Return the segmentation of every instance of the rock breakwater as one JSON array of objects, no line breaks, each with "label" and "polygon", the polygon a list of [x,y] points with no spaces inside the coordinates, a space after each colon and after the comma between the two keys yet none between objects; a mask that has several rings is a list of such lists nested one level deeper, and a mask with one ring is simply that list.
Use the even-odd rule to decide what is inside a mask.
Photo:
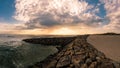
[{"label": "rock breakwater", "polygon": [[74,40],[76,37],[56,37],[52,38],[38,38],[24,39],[23,41],[34,44],[38,44],[47,45],[59,45],[63,46],[66,45]]},{"label": "rock breakwater", "polygon": [[120,64],[119,63],[112,60],[106,57],[103,53],[99,51],[90,44],[86,42],[88,41],[86,40],[87,36],[77,36],[74,40],[65,46],[64,47],[64,48],[57,53],[53,55],[49,56],[44,60],[40,62],[35,63],[35,64],[28,67],[29,68],[120,68]]}]

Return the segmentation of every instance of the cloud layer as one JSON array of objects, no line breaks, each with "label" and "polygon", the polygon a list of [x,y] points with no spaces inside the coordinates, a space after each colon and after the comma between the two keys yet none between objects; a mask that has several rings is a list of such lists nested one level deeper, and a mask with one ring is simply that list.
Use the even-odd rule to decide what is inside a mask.
[{"label": "cloud layer", "polygon": [[[94,4],[89,3],[88,0],[16,0],[15,3],[15,7],[16,9],[15,14],[13,17],[17,20],[24,23],[15,25],[14,28],[10,28],[13,29],[19,30],[18,34],[28,34],[33,33],[44,34],[48,34],[63,33],[60,31],[68,31],[68,33],[80,34],[91,33],[109,32],[120,32],[119,30],[120,28],[120,0],[99,0],[98,3]],[[101,6],[104,6],[102,7],[106,10],[105,11],[101,10]],[[101,12],[107,13],[105,14],[99,13]]]},{"label": "cloud layer", "polygon": [[31,0],[16,0],[16,15],[14,17],[18,20],[26,22],[27,29],[28,28],[32,28],[30,29],[37,28],[42,28],[47,27],[45,28],[49,27],[49,28],[54,26],[67,25],[78,25],[80,23],[84,23],[85,25],[94,26],[99,26],[103,21],[104,20],[95,14],[95,13],[99,12],[99,8],[92,9],[94,8],[94,6],[89,4],[84,0],[35,0],[37,1]]}]

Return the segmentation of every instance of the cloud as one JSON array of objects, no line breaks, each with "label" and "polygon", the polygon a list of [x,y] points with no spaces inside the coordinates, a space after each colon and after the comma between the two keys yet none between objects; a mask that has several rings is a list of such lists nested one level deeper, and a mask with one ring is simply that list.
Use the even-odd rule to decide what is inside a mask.
[{"label": "cloud", "polygon": [[120,0],[113,0],[115,1],[111,0],[100,0],[104,5],[104,6],[107,11],[107,13],[111,13],[117,10],[118,8],[119,10],[120,4]]},{"label": "cloud", "polygon": [[79,25],[77,24],[82,23],[86,25],[99,27],[102,23],[104,20],[100,17],[95,14],[98,12],[99,12],[99,8],[97,7],[94,9],[93,10],[94,6],[89,4],[84,0],[34,0],[36,1],[32,0],[16,0],[16,6],[15,4],[16,10],[16,12],[14,18],[21,21],[26,22],[25,26],[26,25],[28,27],[25,27],[29,29],[40,28],[50,28],[55,26],[72,25]]},{"label": "cloud", "polygon": [[4,34],[13,33],[15,28],[15,25],[6,23],[4,22],[0,22],[0,34]]},{"label": "cloud", "polygon": [[120,26],[120,0],[101,0],[102,4],[103,3],[107,13],[106,17],[108,18],[110,23],[109,24],[104,26],[104,29],[107,29],[113,31],[119,32]]},{"label": "cloud", "polygon": [[[58,31],[59,34],[59,31],[65,29],[69,31],[77,34],[82,33],[92,33],[107,32],[111,31],[116,32],[120,32],[119,30],[120,28],[120,8],[120,1],[118,0],[99,0],[100,2],[95,5],[94,4],[90,4],[85,0],[16,0],[15,3],[16,3],[15,6],[16,9],[15,14],[13,17],[17,20],[18,20],[22,22],[25,22],[18,25],[14,26],[14,30],[15,29],[20,31],[16,33],[25,34],[35,33],[42,34],[51,34]],[[106,14],[102,16],[105,16],[103,17],[98,15],[102,14],[101,5],[105,10]]]}]

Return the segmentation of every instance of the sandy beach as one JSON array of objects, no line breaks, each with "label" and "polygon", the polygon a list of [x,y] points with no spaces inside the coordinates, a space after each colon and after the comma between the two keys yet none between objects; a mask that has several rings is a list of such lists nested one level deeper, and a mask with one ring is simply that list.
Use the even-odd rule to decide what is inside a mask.
[{"label": "sandy beach", "polygon": [[100,51],[104,53],[107,57],[116,61],[120,62],[120,35],[93,35],[89,36],[87,40],[89,44],[90,43],[91,44]]}]

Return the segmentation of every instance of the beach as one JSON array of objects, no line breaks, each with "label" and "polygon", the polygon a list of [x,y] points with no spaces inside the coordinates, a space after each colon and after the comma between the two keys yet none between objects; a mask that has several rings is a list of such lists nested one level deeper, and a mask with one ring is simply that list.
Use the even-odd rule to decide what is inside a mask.
[{"label": "beach", "polygon": [[87,40],[89,44],[90,43],[91,44],[100,51],[102,52],[108,57],[116,61],[120,62],[120,35],[93,35],[89,36]]}]

